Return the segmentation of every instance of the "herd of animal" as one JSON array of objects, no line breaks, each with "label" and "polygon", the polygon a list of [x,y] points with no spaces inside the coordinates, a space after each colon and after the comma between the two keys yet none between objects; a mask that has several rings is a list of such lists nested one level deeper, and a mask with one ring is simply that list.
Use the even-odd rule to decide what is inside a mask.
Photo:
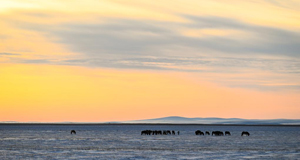
[{"label": "herd of animal", "polygon": [[[231,134],[229,131],[225,131],[225,135],[224,132],[220,131],[212,131],[211,134],[213,136],[225,136],[223,135],[228,136],[232,135]],[[205,133],[199,130],[195,131],[195,134],[198,135],[210,135],[210,132],[206,131],[205,132]],[[250,133],[246,131],[243,131],[241,134],[241,136],[250,136]]]},{"label": "herd of animal", "polygon": [[[168,130],[162,130],[164,131],[158,130],[143,130],[142,132],[141,130],[141,135],[176,135],[176,133],[173,129],[172,131]],[[210,135],[210,132],[206,131],[205,132],[205,133],[199,130],[197,130],[196,132],[195,130],[195,135],[204,135],[202,136],[206,135],[219,136],[229,136],[232,134],[228,131],[225,131],[225,135],[224,132],[220,131],[212,131]],[[243,131],[241,134],[241,136],[250,136],[250,133],[246,131]],[[180,131],[177,131],[178,136],[180,133]]]},{"label": "herd of animal", "polygon": [[[141,130],[141,135],[176,135],[176,133],[173,129],[172,131],[168,130],[162,130],[164,131],[158,130],[143,130],[142,132]],[[180,133],[180,131],[177,131],[178,136]]]},{"label": "herd of animal", "polygon": [[[173,129],[172,131],[170,130],[162,130],[164,131],[158,130],[143,130],[142,132],[141,130],[141,135],[176,135],[176,133]],[[213,136],[224,136],[224,132],[220,131],[212,131],[211,134]],[[199,130],[197,130],[196,132],[195,130],[195,135],[210,135],[210,132],[206,131],[205,132],[205,133]],[[243,131],[241,134],[241,136],[250,136],[250,133],[246,131]],[[225,136],[229,136],[232,134],[229,131],[225,131]],[[71,130],[71,134],[76,134],[76,131],[75,130]],[[177,131],[178,136],[180,133],[180,131]]]}]

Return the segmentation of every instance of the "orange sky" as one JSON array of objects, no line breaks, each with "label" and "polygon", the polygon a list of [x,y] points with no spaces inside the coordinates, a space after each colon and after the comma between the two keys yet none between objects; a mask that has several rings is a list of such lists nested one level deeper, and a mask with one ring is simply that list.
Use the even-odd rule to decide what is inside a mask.
[{"label": "orange sky", "polygon": [[3,64],[0,70],[2,77],[0,81],[1,93],[1,120],[58,122],[64,121],[97,122],[112,120],[125,120],[149,118],[176,115],[191,117],[231,117],[254,118],[276,118],[281,117],[298,118],[299,95],[294,93],[286,92],[275,93],[271,92],[261,92],[237,88],[231,88],[220,86],[205,82],[191,80],[186,73],[174,73],[160,72],[156,73],[144,71],[101,69],[80,67],[41,65],[33,65]]},{"label": "orange sky", "polygon": [[175,1],[165,0],[158,2],[148,0],[142,1],[93,1],[74,1],[42,0],[36,3],[19,0],[5,0],[0,2],[0,121],[41,122],[96,122],[147,119],[168,116],[264,119],[281,118],[300,119],[300,71],[300,5],[298,1],[290,0],[284,2],[276,1],[272,2],[260,0],[245,2],[234,0],[224,2],[199,0]]}]

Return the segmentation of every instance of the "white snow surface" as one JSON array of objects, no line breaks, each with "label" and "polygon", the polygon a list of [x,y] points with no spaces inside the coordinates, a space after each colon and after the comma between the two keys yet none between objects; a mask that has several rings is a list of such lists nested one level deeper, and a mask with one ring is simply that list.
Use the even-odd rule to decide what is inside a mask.
[{"label": "white snow surface", "polygon": [[[13,125],[8,124],[6,125],[0,125],[0,159],[300,159],[300,127],[294,126],[212,126],[190,125],[41,125],[29,125],[25,124]],[[146,129],[155,130],[169,130],[180,131],[180,135],[141,135],[141,131]],[[193,133],[198,130],[211,132],[217,130],[231,132],[231,136],[222,136],[218,137],[205,135],[206,136],[197,136]],[[241,136],[241,131],[246,131],[250,132],[251,136]],[[70,131],[74,129],[78,133],[71,136]]]}]

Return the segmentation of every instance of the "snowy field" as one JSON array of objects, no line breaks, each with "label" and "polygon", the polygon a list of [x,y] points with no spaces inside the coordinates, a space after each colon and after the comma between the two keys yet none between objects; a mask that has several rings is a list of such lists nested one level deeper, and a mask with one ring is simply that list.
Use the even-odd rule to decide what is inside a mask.
[{"label": "snowy field", "polygon": [[[211,126],[189,125],[0,125],[0,159],[300,159],[300,127],[282,126]],[[141,135],[141,131],[146,129],[155,130],[169,130],[180,131],[180,135]],[[218,130],[231,132],[231,136],[197,136],[193,133],[197,130],[206,131],[210,131]],[[249,137],[240,135],[242,131],[249,131],[251,135]],[[72,129],[76,130],[77,135],[70,135]]]}]

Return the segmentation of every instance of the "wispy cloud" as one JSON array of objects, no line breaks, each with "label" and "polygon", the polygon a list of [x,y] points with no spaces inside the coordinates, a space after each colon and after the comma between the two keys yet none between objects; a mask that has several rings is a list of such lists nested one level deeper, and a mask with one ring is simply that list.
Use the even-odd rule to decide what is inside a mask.
[{"label": "wispy cloud", "polygon": [[[109,19],[106,23],[96,24],[63,24],[59,27],[52,28],[48,26],[39,26],[39,30],[48,34],[48,35],[56,37],[58,43],[67,45],[72,51],[80,53],[88,57],[121,56],[139,56],[143,55],[150,56],[171,56],[184,54],[186,57],[198,55],[217,55],[224,54],[238,56],[255,56],[259,55],[289,57],[295,57],[299,58],[300,44],[300,33],[292,31],[243,23],[233,19],[217,17],[206,17],[184,16],[189,19],[192,23],[179,23],[132,20],[116,19]],[[240,37],[228,35],[222,36],[190,37],[182,34],[178,31],[178,27],[183,30],[198,29],[223,29],[238,30],[249,36],[240,35]],[[34,29],[34,25],[27,24],[26,27]]]},{"label": "wispy cloud", "polygon": [[[267,23],[258,23],[260,19],[252,20],[244,19],[239,16],[229,16],[225,11],[223,16],[218,16],[207,9],[207,14],[196,14],[177,8],[170,10],[157,9],[158,14],[167,16],[163,18],[147,17],[148,13],[156,11],[155,4],[148,2],[130,2],[124,3],[116,1],[112,2],[105,2],[105,5],[118,5],[127,11],[146,13],[140,17],[136,17],[130,14],[94,14],[92,20],[77,19],[66,20],[74,11],[66,13],[60,10],[61,16],[56,12],[36,11],[19,11],[14,14],[28,18],[13,18],[2,16],[5,21],[15,28],[44,36],[52,43],[56,44],[73,53],[66,56],[42,56],[37,53],[31,57],[25,56],[17,58],[13,57],[8,58],[11,62],[20,63],[39,63],[95,67],[142,69],[160,70],[168,70],[185,72],[231,74],[241,75],[242,73],[261,72],[269,72],[275,74],[284,74],[286,84],[294,84],[291,77],[300,78],[299,72],[300,68],[300,32],[290,27],[292,21],[281,21],[287,25],[276,25],[274,21]],[[263,4],[282,19],[284,16],[281,10],[287,10],[297,12],[291,5],[295,2],[264,1]],[[254,7],[260,12],[261,6],[256,3],[241,2],[235,5]],[[222,2],[210,3],[204,3],[212,8],[222,6]],[[145,8],[145,12],[138,11],[135,7]],[[166,4],[162,2],[160,7],[167,8]],[[274,11],[274,6],[282,8]],[[10,52],[0,54],[1,55],[9,55]],[[242,10],[241,14],[249,15]],[[269,17],[268,13],[261,16]],[[48,18],[52,23],[46,22]],[[253,75],[253,80],[258,76]],[[297,28],[297,22],[293,25]],[[60,19],[55,21],[55,17]]]},{"label": "wispy cloud", "polygon": [[8,56],[15,55],[13,56],[17,55],[21,55],[17,53],[0,53],[0,57],[2,55]]}]

